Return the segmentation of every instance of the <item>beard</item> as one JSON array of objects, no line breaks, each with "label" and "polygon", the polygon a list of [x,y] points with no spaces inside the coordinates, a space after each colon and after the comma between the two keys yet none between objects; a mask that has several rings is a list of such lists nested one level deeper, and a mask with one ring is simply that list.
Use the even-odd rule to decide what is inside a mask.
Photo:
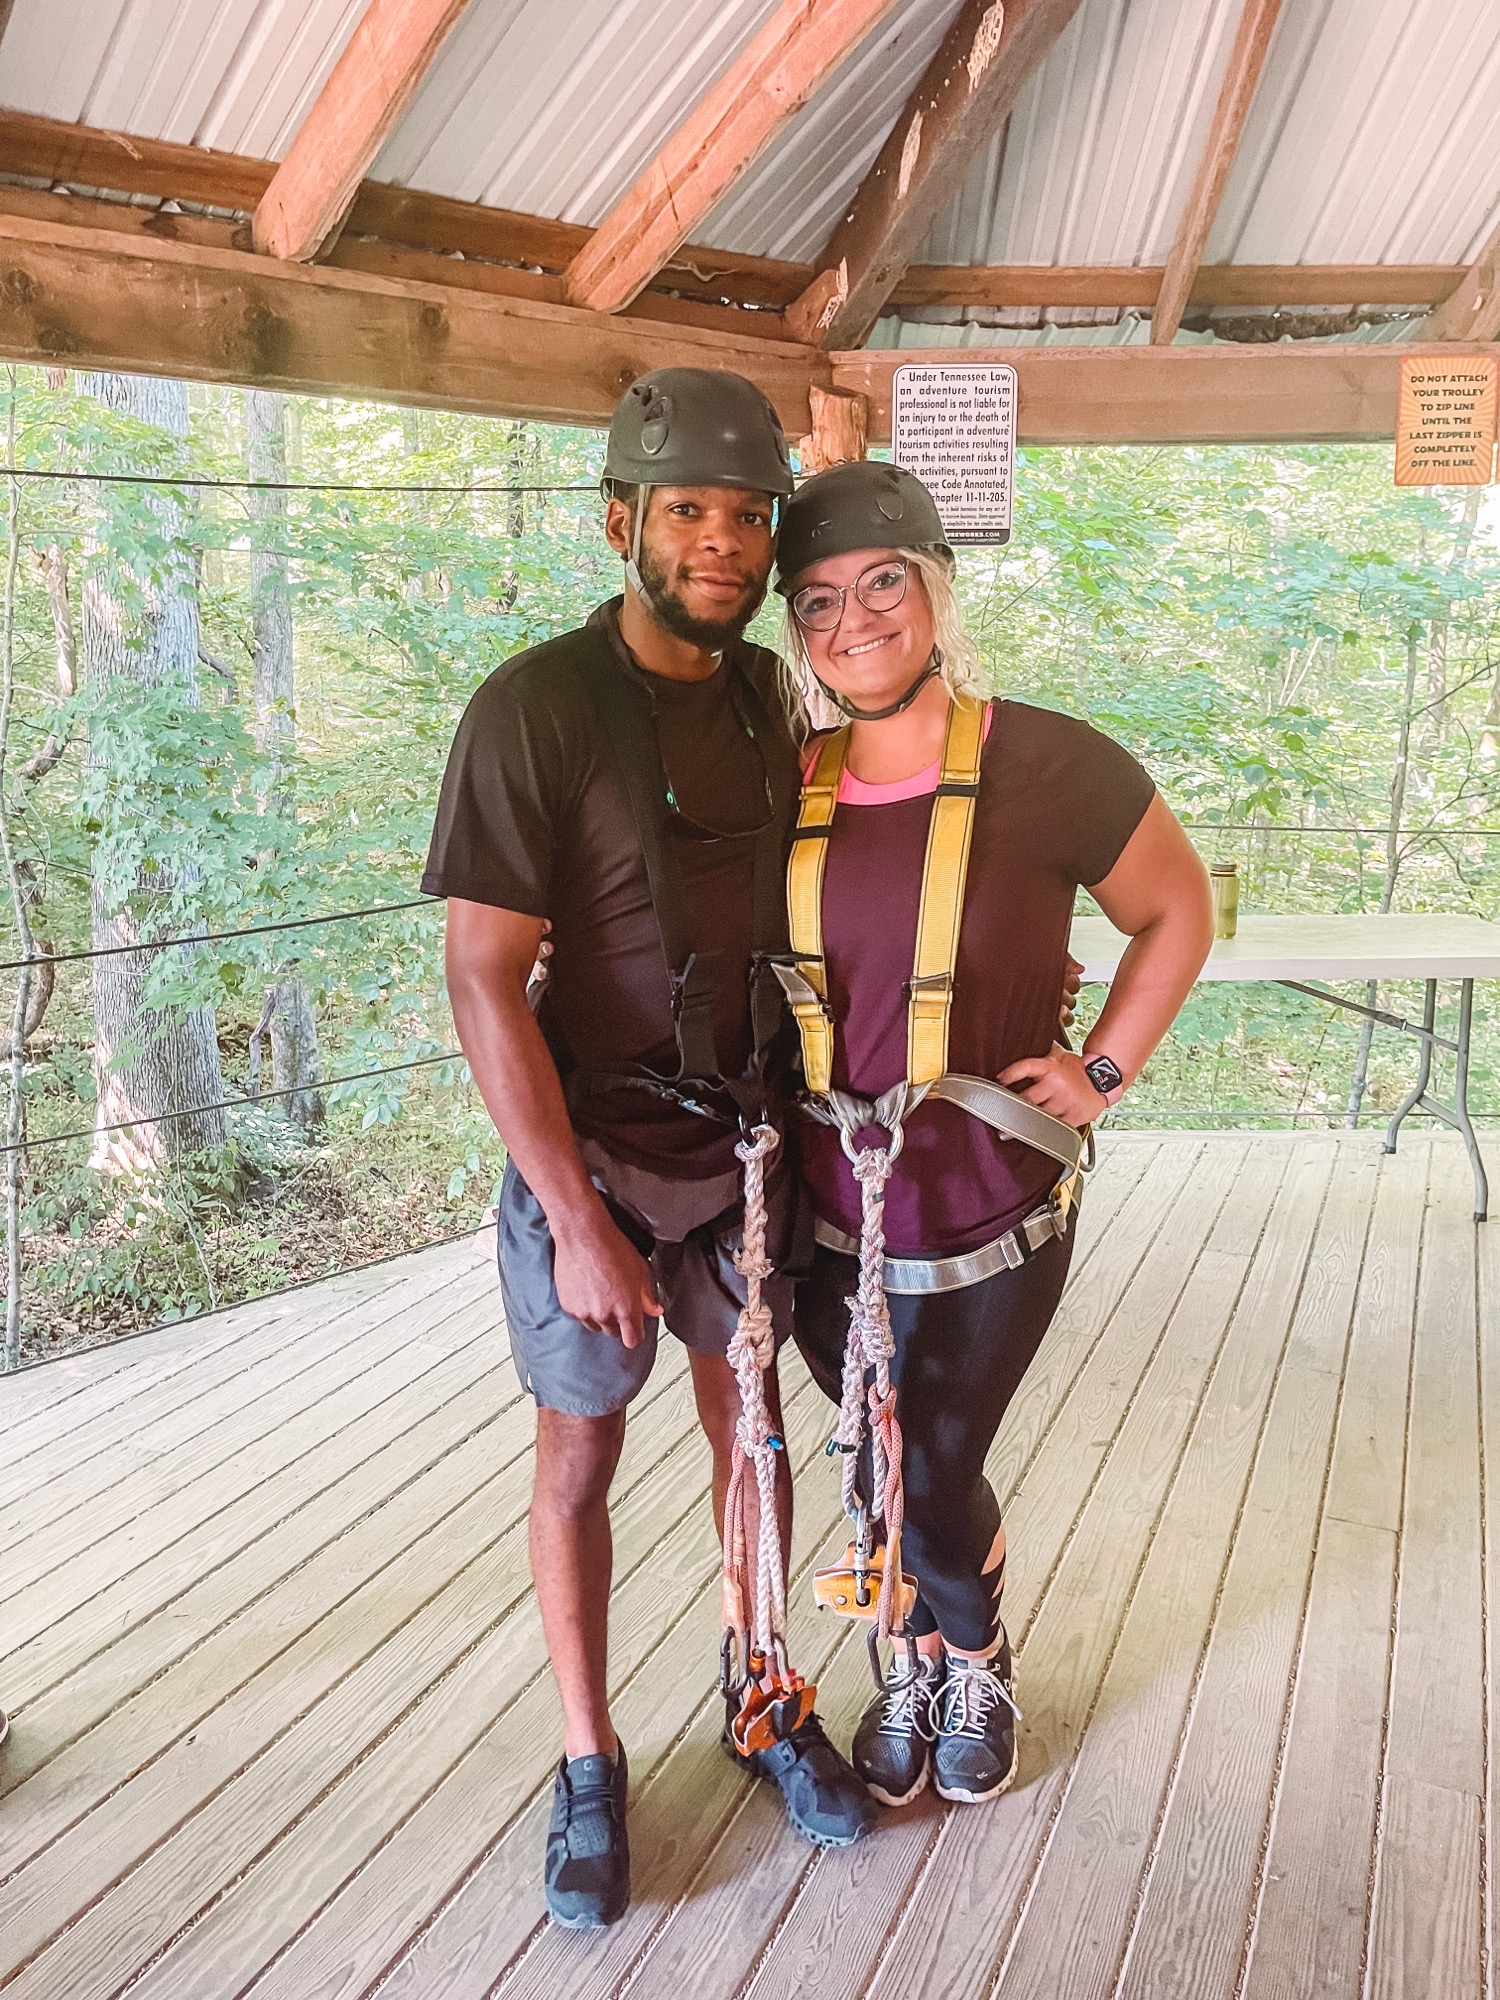
[{"label": "beard", "polygon": [[639,569],[648,606],[656,621],[674,637],[707,651],[719,651],[740,638],[764,601],[765,587],[747,582],[746,595],[740,607],[717,620],[701,618],[691,612],[661,564],[644,546],[639,557]]}]

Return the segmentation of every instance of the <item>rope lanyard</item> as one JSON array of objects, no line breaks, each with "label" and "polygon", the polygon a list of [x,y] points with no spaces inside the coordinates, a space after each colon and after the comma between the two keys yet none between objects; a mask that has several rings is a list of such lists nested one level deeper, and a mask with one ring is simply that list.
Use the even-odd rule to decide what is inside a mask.
[{"label": "rope lanyard", "polygon": [[[776,1460],[786,1443],[773,1427],[765,1394],[765,1374],[775,1361],[775,1318],[762,1290],[775,1268],[767,1252],[766,1164],[781,1142],[776,1129],[761,1123],[734,1149],[744,1168],[743,1241],[733,1260],[746,1285],[746,1300],[727,1351],[741,1397],[723,1524],[723,1626],[720,1686],[726,1697],[740,1699],[730,1730],[738,1750],[747,1756],[791,1735],[812,1712],[816,1690],[791,1668],[786,1643],[786,1576],[777,1507]],[[758,1500],[758,1527],[752,1568],[749,1546],[749,1488],[752,1471]]]}]

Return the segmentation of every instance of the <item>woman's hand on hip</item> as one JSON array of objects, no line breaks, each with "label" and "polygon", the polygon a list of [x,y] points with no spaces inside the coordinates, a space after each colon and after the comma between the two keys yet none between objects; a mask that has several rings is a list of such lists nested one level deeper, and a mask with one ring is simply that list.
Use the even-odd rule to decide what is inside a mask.
[{"label": "woman's hand on hip", "polygon": [[1099,1118],[1107,1107],[1106,1099],[1096,1090],[1085,1070],[1081,1057],[1055,1044],[1049,1055],[1025,1058],[1006,1067],[997,1080],[1026,1101],[1074,1127],[1081,1127]]}]

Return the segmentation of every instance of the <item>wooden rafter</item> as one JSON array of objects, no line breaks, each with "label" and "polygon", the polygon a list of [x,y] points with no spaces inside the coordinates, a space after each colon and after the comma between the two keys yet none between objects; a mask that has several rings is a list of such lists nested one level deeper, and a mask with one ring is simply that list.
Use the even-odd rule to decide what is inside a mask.
[{"label": "wooden rafter", "polygon": [[[0,110],[0,174],[67,188],[82,188],[251,215],[278,169],[273,162]],[[593,234],[584,226],[366,180],[355,195],[340,243],[355,235],[397,245],[561,274]],[[687,244],[660,273],[661,285],[705,297],[719,296],[754,305],[785,306],[812,276],[810,266]]]},{"label": "wooden rafter", "polygon": [[1415,354],[1500,354],[1500,346],[1475,342],[1454,346],[1306,342],[1243,346],[1226,343],[1172,348],[1059,345],[982,349],[861,349],[831,354],[833,387],[868,397],[870,443],[889,441],[893,371],[905,362],[929,365],[1009,363],[1019,371],[1018,437],[1029,444],[1379,440],[1394,433],[1401,356]]},{"label": "wooden rafter", "polygon": [[313,261],[337,232],[370,165],[465,6],[468,0],[372,0],[254,211],[253,244],[261,253],[295,261]]},{"label": "wooden rafter", "polygon": [[566,291],[571,303],[603,311],[620,311],[647,285],[781,128],[853,49],[858,47],[891,9],[895,0],[783,0],[772,17],[686,119],[639,178],[615,204],[566,273]]},{"label": "wooden rafter", "polygon": [[1168,260],[1153,311],[1151,341],[1155,345],[1169,345],[1177,334],[1238,147],[1283,0],[1244,0],[1212,120],[1209,136]]},{"label": "wooden rafter", "polygon": [[0,213],[0,355],[52,366],[104,368],[323,394],[349,394],[405,403],[579,423],[603,423],[629,381],[652,366],[729,368],[758,380],[794,436],[810,427],[808,387],[823,360],[807,347],[624,316],[605,316],[539,301],[486,295],[411,279],[264,258],[247,251],[80,228],[18,215]]},{"label": "wooden rafter", "polygon": [[[135,198],[130,207],[0,185],[0,208],[105,228],[143,229],[166,240],[198,240],[221,247],[250,247],[243,224],[144,206],[144,201],[173,201],[249,217],[277,170],[272,162],[0,111],[0,173],[67,187],[100,188]],[[338,242],[325,254],[332,263],[561,302],[561,274],[591,239],[587,227],[367,180],[360,186]],[[1126,266],[912,266],[890,296],[892,306],[1141,307],[1155,303],[1164,269]],[[1200,266],[1191,298],[1198,305],[1286,306],[1348,303],[1426,305],[1443,301],[1466,275],[1463,265]],[[804,291],[815,274],[811,265],[686,244],[631,307],[633,313],[722,326],[738,304],[763,308],[742,331],[784,337],[779,311]]]},{"label": "wooden rafter", "polygon": [[[911,266],[892,297],[892,306],[1120,308],[1153,306],[1160,291],[1165,267],[933,266]],[[1463,266],[1433,265],[1201,265],[1195,273],[1190,303],[1203,306],[1274,307],[1348,304],[1421,306],[1445,299],[1465,275]]]},{"label": "wooden rafter", "polygon": [[54,366],[94,367],[599,425],[631,378],[652,365],[694,365],[735,369],[761,382],[793,436],[811,431],[813,387],[868,398],[870,440],[888,436],[892,372],[905,360],[1013,364],[1021,376],[1019,434],[1026,443],[1141,442],[1372,438],[1391,435],[1403,353],[1498,353],[1496,345],[1297,344],[1164,348],[1050,347],[821,353],[811,347],[465,290],[360,270],[287,263],[196,241],[67,226],[52,219],[0,213],[0,357]]},{"label": "wooden rafter", "polygon": [[803,295],[788,308],[788,327],[798,336],[840,349],[863,341],[943,203],[957,189],[976,150],[1008,116],[1021,89],[1076,12],[1081,0],[966,0],[943,43],[902,112],[848,210],[818,260],[818,272]]},{"label": "wooden rafter", "polygon": [[1428,320],[1423,330],[1423,338],[1442,340],[1493,340],[1500,332],[1500,224],[1496,225],[1473,264],[1466,269],[1458,285]]}]

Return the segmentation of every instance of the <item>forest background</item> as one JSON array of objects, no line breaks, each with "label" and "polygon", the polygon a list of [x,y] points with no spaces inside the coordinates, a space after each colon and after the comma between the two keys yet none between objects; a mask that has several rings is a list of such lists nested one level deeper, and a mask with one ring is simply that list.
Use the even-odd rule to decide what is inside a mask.
[{"label": "forest background", "polygon": [[[441,906],[414,902],[447,746],[466,699],[505,657],[572,625],[620,583],[598,525],[598,433],[127,378],[12,369],[3,380],[6,465],[46,477],[8,477],[0,728],[0,846],[10,918],[9,987],[6,1358],[36,1358],[472,1229],[492,1200],[504,1156],[457,1051],[441,981]],[[1142,757],[1208,858],[1239,862],[1242,910],[1442,909],[1496,916],[1500,894],[1500,555],[1482,493],[1395,489],[1389,446],[1039,449],[1020,454],[1013,541],[961,556],[962,590],[992,690],[1083,715]],[[1278,987],[1203,986],[1113,1122],[1163,1128],[1341,1125],[1388,1114],[1410,1080],[1412,1047]],[[1480,1119],[1500,1123],[1500,1024],[1481,1006],[1470,1092]],[[1420,993],[1389,985],[1381,1003],[1411,1013]],[[120,948],[184,935],[203,941],[153,951]],[[769,608],[755,635],[777,641]]]}]

